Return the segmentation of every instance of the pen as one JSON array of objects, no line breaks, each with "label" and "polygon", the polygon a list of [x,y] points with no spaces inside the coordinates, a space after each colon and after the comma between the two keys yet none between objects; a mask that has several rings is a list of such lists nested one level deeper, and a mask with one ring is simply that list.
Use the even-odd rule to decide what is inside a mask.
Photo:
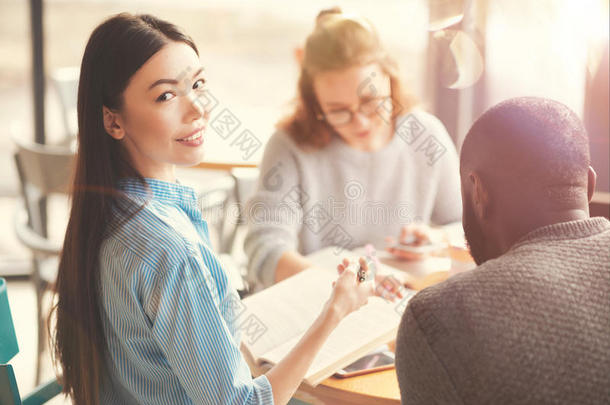
[{"label": "pen", "polygon": [[351,262],[346,269],[347,270],[353,271],[356,275],[357,279],[357,281],[361,283],[367,280],[367,274],[364,268],[362,268],[358,262]]},{"label": "pen", "polygon": [[356,270],[355,266],[357,266],[357,270],[356,273],[358,282],[362,283],[369,279],[374,277],[376,273],[376,268],[378,261],[374,247],[370,243],[365,246],[366,251],[366,255],[365,260],[366,260],[367,268],[370,270],[368,274],[365,269],[360,266],[359,263],[354,263],[352,270]]},{"label": "pen", "polygon": [[366,273],[364,269],[362,269],[359,265],[359,269],[357,274],[358,280],[358,281],[362,283],[362,282],[366,281]]}]

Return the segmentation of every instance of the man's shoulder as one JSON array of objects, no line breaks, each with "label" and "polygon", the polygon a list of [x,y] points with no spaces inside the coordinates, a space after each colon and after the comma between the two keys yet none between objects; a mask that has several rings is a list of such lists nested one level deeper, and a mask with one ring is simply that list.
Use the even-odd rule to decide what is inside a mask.
[{"label": "man's shoulder", "polygon": [[459,324],[463,324],[465,320],[473,328],[480,319],[484,322],[496,311],[503,312],[508,311],[513,304],[511,301],[517,297],[513,290],[515,284],[514,275],[511,271],[512,262],[500,257],[489,261],[472,270],[454,275],[446,281],[427,288],[421,291],[410,300],[408,307],[413,317],[420,322],[424,323],[428,321],[448,327]]},{"label": "man's shoulder", "polygon": [[[589,310],[593,302],[581,299],[595,292],[603,294],[608,292],[608,286],[602,281],[607,280],[607,274],[598,270],[598,264],[606,261],[609,254],[607,247],[589,247],[588,255],[575,258],[572,252],[543,242],[524,245],[512,250],[497,258],[489,260],[472,270],[455,275],[444,282],[425,289],[414,296],[409,303],[410,310],[415,318],[432,317],[439,322],[454,325],[467,319],[469,324],[480,331],[496,327],[506,321],[524,321],[527,317],[517,320],[517,314],[527,314],[533,318],[544,315],[545,311],[557,312],[562,308],[570,307],[565,297],[578,297],[579,307],[584,311]],[[605,240],[605,235],[597,237]]]},{"label": "man's shoulder", "polygon": [[472,270],[456,274],[443,282],[434,285],[422,290],[411,299],[410,304],[426,305],[443,305],[458,300],[463,300],[465,294],[469,294],[471,291],[480,290],[480,286],[486,284],[491,279],[502,278],[502,272],[498,272],[498,268],[505,268],[507,265],[502,257],[488,261]]}]

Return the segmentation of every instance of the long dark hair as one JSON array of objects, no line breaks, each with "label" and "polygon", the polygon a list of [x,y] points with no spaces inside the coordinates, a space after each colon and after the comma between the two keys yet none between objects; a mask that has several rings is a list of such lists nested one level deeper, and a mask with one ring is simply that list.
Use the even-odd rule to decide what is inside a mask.
[{"label": "long dark hair", "polygon": [[105,358],[106,342],[101,320],[99,286],[99,252],[103,241],[115,220],[112,210],[125,208],[116,189],[117,182],[123,177],[135,177],[144,180],[129,162],[121,143],[107,134],[103,124],[102,106],[120,112],[123,106],[123,93],[134,73],[152,56],[170,41],[186,43],[199,54],[193,41],[172,24],[149,15],[134,15],[123,13],[107,19],[94,30],[89,39],[82,60],[78,92],[78,150],[71,199],[71,211],[59,264],[59,271],[56,283],[57,302],[50,315],[56,314],[55,334],[51,333],[53,352],[56,362],[64,370],[62,379],[64,393],[71,396],[75,404],[98,404],[100,388],[106,373]]}]

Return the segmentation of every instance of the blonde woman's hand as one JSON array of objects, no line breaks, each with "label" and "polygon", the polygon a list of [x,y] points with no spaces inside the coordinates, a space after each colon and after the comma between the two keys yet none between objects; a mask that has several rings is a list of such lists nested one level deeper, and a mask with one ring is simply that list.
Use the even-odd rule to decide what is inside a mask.
[{"label": "blonde woman's hand", "polygon": [[426,257],[429,253],[418,253],[400,249],[399,246],[403,245],[416,247],[431,244],[438,244],[442,245],[444,238],[443,232],[439,230],[433,229],[426,225],[421,223],[416,223],[403,226],[399,235],[398,242],[395,238],[391,237],[386,238],[386,242],[389,246],[385,249],[397,258],[405,260],[420,260]]}]

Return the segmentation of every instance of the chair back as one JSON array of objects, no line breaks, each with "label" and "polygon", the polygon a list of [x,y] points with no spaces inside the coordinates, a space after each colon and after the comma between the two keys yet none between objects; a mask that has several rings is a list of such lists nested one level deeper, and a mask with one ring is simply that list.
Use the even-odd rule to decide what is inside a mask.
[{"label": "chair back", "polygon": [[78,130],[77,119],[77,105],[78,87],[80,71],[80,67],[64,67],[54,70],[49,76],[50,81],[57,92],[60,104],[62,117],[65,128],[66,139],[75,138]]},{"label": "chair back", "polygon": [[240,209],[240,224],[245,224],[245,206],[247,202],[255,193],[260,171],[258,168],[236,168],[231,171],[231,175],[235,178],[235,193],[237,202]]},{"label": "chair back", "polygon": [[35,187],[41,195],[46,196],[52,193],[66,193],[69,191],[72,169],[75,159],[75,153],[72,149],[67,147],[24,142],[19,140],[15,140],[16,147],[15,158],[16,163],[21,182],[29,187]]},{"label": "chair back", "polygon": [[14,139],[16,147],[14,158],[21,185],[21,192],[31,228],[41,235],[45,235],[45,226],[40,216],[39,202],[51,194],[55,193],[68,194],[71,182],[73,166],[75,162],[75,153],[71,148],[60,146],[38,144]]},{"label": "chair back", "polygon": [[230,253],[232,248],[232,242],[231,238],[232,232],[232,227],[236,223],[230,216],[229,208],[234,198],[234,182],[232,177],[227,176],[225,177],[220,177],[203,190],[199,191],[198,199],[203,216],[214,235],[210,235],[215,238],[215,248],[218,253]]}]

